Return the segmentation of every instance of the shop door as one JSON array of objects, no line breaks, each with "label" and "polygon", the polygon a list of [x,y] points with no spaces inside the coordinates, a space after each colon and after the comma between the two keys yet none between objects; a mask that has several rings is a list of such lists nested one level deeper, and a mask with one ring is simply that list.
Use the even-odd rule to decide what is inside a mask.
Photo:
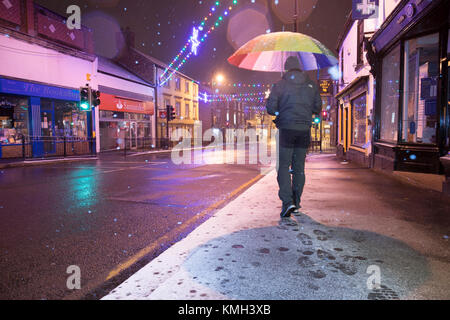
[{"label": "shop door", "polygon": [[137,123],[135,122],[131,122],[130,125],[130,149],[136,149],[137,147]]},{"label": "shop door", "polygon": [[350,142],[349,141],[350,137],[349,136],[350,127],[349,116],[349,108],[345,108],[344,111],[345,115],[344,116],[344,152],[347,152],[349,147]]},{"label": "shop door", "polygon": [[41,136],[39,139],[42,145],[43,149],[44,156],[47,155],[52,155],[56,153],[54,120],[55,119],[54,112],[53,108],[44,108],[43,109],[41,105]]}]

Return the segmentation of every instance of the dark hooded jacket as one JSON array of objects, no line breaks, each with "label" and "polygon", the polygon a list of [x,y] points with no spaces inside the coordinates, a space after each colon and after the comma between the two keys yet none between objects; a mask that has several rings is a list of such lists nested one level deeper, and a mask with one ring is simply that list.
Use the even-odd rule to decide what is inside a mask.
[{"label": "dark hooded jacket", "polygon": [[320,114],[322,103],[318,87],[314,82],[310,80],[306,73],[302,72],[299,65],[298,60],[294,59],[287,59],[285,69],[289,70],[280,81],[273,85],[266,107],[269,114],[273,116],[277,115],[275,122],[278,128],[287,129],[297,129],[301,130],[308,126],[312,126],[312,114]]}]

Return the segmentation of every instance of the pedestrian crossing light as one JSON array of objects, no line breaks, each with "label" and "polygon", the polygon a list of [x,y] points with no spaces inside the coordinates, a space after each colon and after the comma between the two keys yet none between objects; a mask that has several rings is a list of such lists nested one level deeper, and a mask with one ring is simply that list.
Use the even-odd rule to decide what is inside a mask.
[{"label": "pedestrian crossing light", "polygon": [[80,109],[83,111],[90,111],[90,91],[89,87],[82,87],[80,91]]},{"label": "pedestrian crossing light", "polygon": [[316,116],[313,121],[315,125],[316,124],[318,124],[322,121],[321,120],[319,116]]}]

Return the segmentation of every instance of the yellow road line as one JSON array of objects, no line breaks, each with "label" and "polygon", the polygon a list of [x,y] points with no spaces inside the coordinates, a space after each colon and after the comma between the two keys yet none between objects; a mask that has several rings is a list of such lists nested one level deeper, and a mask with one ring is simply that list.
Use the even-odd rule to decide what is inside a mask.
[{"label": "yellow road line", "polygon": [[[243,190],[260,179],[264,175],[259,175],[245,183],[230,193],[226,198],[215,203],[210,206],[204,210],[200,213],[192,217],[180,226],[174,229],[173,232],[178,233],[176,234],[182,233],[184,229],[185,229],[206,215],[213,210],[216,209]],[[164,235],[156,240],[154,243],[142,249],[125,262],[120,264],[113,270],[109,274],[106,279],[106,281],[116,276],[137,262],[151,252],[158,248],[163,243],[170,240],[169,235]]]}]

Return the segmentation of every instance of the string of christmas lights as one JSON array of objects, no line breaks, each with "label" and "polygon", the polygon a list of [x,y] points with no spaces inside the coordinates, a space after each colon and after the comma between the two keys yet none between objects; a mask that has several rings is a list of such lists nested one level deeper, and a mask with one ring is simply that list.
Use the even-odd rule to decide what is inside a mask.
[{"label": "string of christmas lights", "polygon": [[[190,37],[182,48],[169,65],[164,71],[160,78],[163,78],[165,75],[181,57],[186,51],[188,47],[191,43],[191,38],[193,37]],[[204,26],[206,20],[207,21],[216,11],[216,6],[217,8],[220,4],[221,3],[217,1],[214,5],[210,10],[209,14],[202,19],[201,27],[202,26]]]},{"label": "string of christmas lights", "polygon": [[224,94],[217,94],[209,95],[209,97],[212,97],[216,98],[220,97],[225,98],[244,97],[259,96],[267,95],[266,94],[266,92],[256,92],[254,93],[242,93]]},{"label": "string of christmas lights", "polygon": [[219,83],[221,84],[214,82],[202,82],[203,85],[221,87],[221,86],[236,87],[255,88],[267,87],[269,88],[274,84],[266,84],[256,83],[252,84],[234,83]]},{"label": "string of christmas lights", "polygon": [[208,99],[208,102],[229,102],[233,101],[242,102],[263,102],[265,99],[265,97],[254,98],[250,98],[246,97],[248,98],[232,98],[212,99]]},{"label": "string of christmas lights", "polygon": [[[215,22],[203,35],[200,39],[198,39],[199,33],[204,30],[207,22],[218,10],[217,9],[220,5],[220,1],[216,1],[210,12],[207,16],[203,18],[199,26],[193,28],[193,33],[186,43],[177,55],[168,66],[160,77],[160,86],[162,86],[173,77],[174,74],[191,58],[193,54],[197,56],[197,51],[202,42],[204,42],[210,33],[220,26],[221,22],[224,20],[224,16],[228,16],[230,12],[234,7],[230,5],[223,13]],[[190,44],[191,46],[191,51],[185,56],[187,49]],[[239,1],[233,0],[232,3],[235,7]],[[171,70],[171,68],[179,61],[178,65]],[[168,76],[164,77],[168,72],[169,74]]]},{"label": "string of christmas lights", "polygon": [[251,110],[255,111],[256,110],[261,111],[265,111],[266,109],[266,107],[262,106],[256,106],[252,107],[244,107],[244,111],[248,111]]}]

